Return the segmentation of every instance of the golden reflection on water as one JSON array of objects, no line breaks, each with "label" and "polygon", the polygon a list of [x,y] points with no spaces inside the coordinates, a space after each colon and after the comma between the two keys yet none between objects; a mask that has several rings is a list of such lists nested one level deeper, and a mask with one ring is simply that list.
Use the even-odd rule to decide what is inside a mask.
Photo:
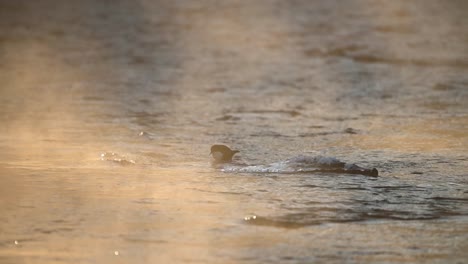
[{"label": "golden reflection on water", "polygon": [[[65,20],[58,14],[58,22],[65,23],[59,31],[50,29],[36,12],[29,13],[41,27],[35,28],[33,24],[11,30],[12,35],[0,38],[2,44],[0,72],[1,87],[0,170],[3,179],[0,187],[1,223],[0,258],[67,262],[90,262],[109,263],[132,261],[184,262],[194,260],[205,263],[228,257],[232,263],[255,260],[258,251],[266,261],[280,262],[286,259],[268,259],[278,249],[284,255],[310,255],[310,247],[334,257],[336,247],[347,248],[356,237],[363,246],[373,247],[373,240],[384,244],[375,251],[389,246],[373,236],[375,230],[395,238],[390,245],[395,252],[408,243],[404,238],[408,233],[431,239],[431,234],[442,236],[437,228],[431,233],[407,230],[394,223],[377,223],[368,229],[365,225],[330,225],[285,229],[285,225],[270,226],[246,225],[243,221],[257,219],[256,215],[273,215],[283,208],[274,206],[284,194],[251,184],[259,179],[230,175],[235,182],[225,179],[216,172],[186,161],[200,151],[195,149],[227,138],[223,135],[206,136],[214,127],[225,132],[248,130],[252,124],[239,122],[235,125],[212,122],[225,111],[242,111],[244,107],[253,112],[282,109],[293,106],[306,113],[298,127],[314,125],[317,116],[337,115],[338,97],[348,87],[359,90],[361,86],[343,81],[342,74],[357,78],[360,72],[369,77],[372,91],[380,79],[374,75],[359,52],[377,54],[382,64],[394,62],[387,57],[403,57],[416,51],[397,34],[413,34],[413,16],[403,11],[403,2],[389,1],[370,6],[366,1],[324,5],[332,17],[320,16],[319,28],[332,28],[318,31],[308,25],[310,18],[305,11],[299,18],[289,8],[257,2],[219,3],[208,9],[201,4],[190,9],[179,4],[163,3],[170,15],[157,13],[158,5],[145,1],[127,5],[135,9],[98,5],[96,14],[86,9],[94,10],[94,4],[83,3],[85,18]],[[416,122],[388,123],[385,117],[369,118],[370,127],[366,133],[342,137],[329,143],[336,147],[351,145],[360,149],[432,152],[450,151],[463,153],[468,147],[468,118],[463,117],[427,118]],[[129,123],[131,112],[158,110],[158,103],[167,105],[166,113],[172,120],[163,120],[169,128]],[[109,151],[142,153],[139,147],[151,154],[150,163],[140,159],[127,167],[100,161],[100,154]],[[142,142],[125,136],[137,135],[141,127],[173,131],[171,125],[175,126],[174,138],[161,137],[156,140]],[[355,256],[360,261],[416,261],[420,253],[408,258],[393,255]],[[156,102],[151,101],[159,89],[181,94]],[[356,28],[346,29],[347,22],[362,11],[366,16]],[[260,188],[272,199],[261,203],[252,198],[251,193],[261,193]],[[214,100],[204,91],[222,89],[223,100]],[[93,23],[81,25],[87,19],[103,19],[106,27],[93,27]],[[296,105],[295,98],[310,97],[309,105]],[[246,186],[244,192],[232,193],[231,185]],[[302,80],[303,90],[292,91],[296,80]],[[350,59],[353,63],[332,64],[341,57]],[[408,75],[402,69],[399,82],[404,86]],[[158,166],[170,158],[175,167]],[[161,31],[168,32],[168,39],[157,39]],[[282,124],[271,121],[270,128],[281,128]],[[431,107],[440,110],[450,109],[442,104]],[[368,27],[378,28],[372,34],[362,29]],[[164,151],[150,152],[154,144]],[[440,230],[451,224],[435,223]],[[176,65],[172,67],[158,61],[166,60]],[[187,121],[202,122],[201,128]],[[283,77],[289,81],[285,83],[277,82]],[[281,88],[266,92],[275,85]],[[265,95],[255,97],[257,90]],[[417,89],[408,84],[406,90]],[[213,183],[226,180],[225,185]],[[331,198],[324,195],[322,203]]]}]

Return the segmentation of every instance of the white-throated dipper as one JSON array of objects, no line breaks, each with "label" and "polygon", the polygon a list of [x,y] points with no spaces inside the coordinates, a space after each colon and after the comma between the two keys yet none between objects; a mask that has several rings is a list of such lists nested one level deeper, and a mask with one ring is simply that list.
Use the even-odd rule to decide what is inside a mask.
[{"label": "white-throated dipper", "polygon": [[[306,173],[331,173],[354,174],[359,174],[367,176],[378,177],[379,172],[376,168],[370,169],[364,168],[352,163],[348,164],[340,161],[334,158],[329,158],[320,156],[316,157],[298,156],[298,157],[291,159],[282,162],[256,166],[254,165],[250,166],[246,164],[236,164],[236,169],[240,171],[243,169],[249,169],[260,167],[262,171],[266,168],[266,172],[274,172],[268,170],[270,166],[277,166],[278,164],[284,168],[278,169],[273,167],[275,173],[281,173],[287,174]],[[220,144],[211,145],[211,150],[210,155],[212,155],[214,159],[213,164],[219,164],[232,162],[232,159],[235,154],[239,152],[238,150],[231,150],[228,146]]]},{"label": "white-throated dipper", "polygon": [[235,150],[231,150],[230,148],[225,145],[213,145],[211,148],[210,156],[211,155],[212,155],[216,163],[224,163],[231,162],[234,155],[240,151]]}]

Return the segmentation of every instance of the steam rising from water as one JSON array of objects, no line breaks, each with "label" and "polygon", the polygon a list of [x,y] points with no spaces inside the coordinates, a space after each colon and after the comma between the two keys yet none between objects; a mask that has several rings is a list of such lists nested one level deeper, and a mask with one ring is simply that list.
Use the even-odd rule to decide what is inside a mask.
[{"label": "steam rising from water", "polygon": [[[439,262],[465,260],[467,220],[466,189],[468,137],[467,40],[467,4],[462,1],[250,1],[209,2],[165,1],[83,1],[69,2],[47,1],[1,1],[0,6],[0,203],[0,258],[18,262],[39,258],[47,262],[76,262],[92,260],[100,263],[129,262],[216,262],[220,258],[235,262],[340,262],[354,260],[358,263],[432,260]],[[256,175],[257,170],[280,171],[285,163],[270,163],[303,154],[329,156],[370,168],[377,167],[383,176],[377,179],[346,175]],[[239,157],[248,164],[271,164],[242,174],[223,173],[209,166],[209,146],[216,142],[229,144],[241,150]]]}]

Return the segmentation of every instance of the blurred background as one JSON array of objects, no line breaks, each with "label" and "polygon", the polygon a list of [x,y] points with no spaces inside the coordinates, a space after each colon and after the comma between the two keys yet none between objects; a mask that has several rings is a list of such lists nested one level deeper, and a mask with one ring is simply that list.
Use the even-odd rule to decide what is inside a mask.
[{"label": "blurred background", "polygon": [[[468,2],[460,0],[381,1],[377,0],[326,1],[208,1],[118,1],[0,0],[0,263],[122,263],[139,262],[248,263],[267,262],[290,263],[373,263],[378,262],[461,263],[468,258],[468,155]],[[301,154],[333,156],[345,161],[379,169],[381,177],[374,179],[353,175],[300,175],[224,173],[210,166],[209,147],[221,142],[241,151],[239,159],[248,164],[268,164]]]}]

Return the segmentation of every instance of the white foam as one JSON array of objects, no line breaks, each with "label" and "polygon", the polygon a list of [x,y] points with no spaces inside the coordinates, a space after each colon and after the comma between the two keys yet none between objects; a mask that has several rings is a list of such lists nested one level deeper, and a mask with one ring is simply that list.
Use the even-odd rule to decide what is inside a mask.
[{"label": "white foam", "polygon": [[315,156],[309,156],[301,155],[286,160],[269,164],[263,165],[252,165],[244,166],[232,164],[228,164],[224,165],[221,171],[226,172],[251,173],[289,173],[310,171],[333,167],[340,167],[347,166],[350,168],[357,165],[351,164],[346,164],[333,157]]},{"label": "white foam", "polygon": [[266,165],[252,165],[248,166],[230,165],[225,165],[223,169],[221,170],[224,172],[230,172],[251,173],[280,173],[291,172],[295,171],[289,168],[285,162],[277,162],[279,163],[274,163]]},{"label": "white foam", "polygon": [[288,163],[292,164],[313,165],[318,166],[327,165],[325,166],[338,165],[343,163],[337,159],[333,157],[327,157],[319,155],[320,156],[310,156],[301,155],[294,157],[287,160]]}]

